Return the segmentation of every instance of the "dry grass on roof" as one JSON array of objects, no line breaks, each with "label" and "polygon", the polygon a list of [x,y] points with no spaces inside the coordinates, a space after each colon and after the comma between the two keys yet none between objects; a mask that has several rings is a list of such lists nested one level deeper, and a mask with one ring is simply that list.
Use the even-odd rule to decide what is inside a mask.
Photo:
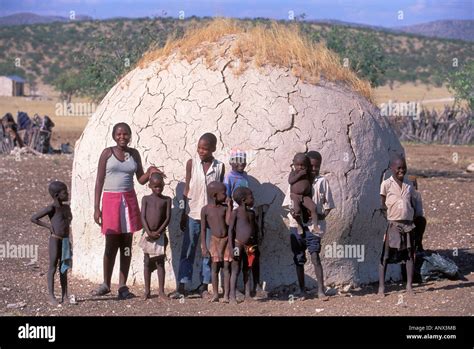
[{"label": "dry grass on roof", "polygon": [[321,78],[330,81],[343,83],[370,100],[372,100],[372,92],[369,82],[359,78],[354,72],[347,68],[343,67],[337,54],[330,50],[322,43],[313,43],[301,33],[296,25],[284,25],[274,22],[269,25],[260,24],[256,25],[243,24],[231,19],[217,19],[201,27],[189,29],[181,39],[170,38],[162,48],[148,51],[137,64],[142,68],[157,60],[162,61],[175,53],[181,58],[185,59],[190,63],[199,57],[203,56],[207,65],[212,68],[217,55],[223,55],[223,51],[216,50],[212,44],[219,41],[225,35],[238,34],[230,53],[239,63],[239,69],[233,72],[237,74],[241,73],[252,64],[258,67],[269,65],[278,66],[291,69],[294,75],[309,83],[317,84]]}]

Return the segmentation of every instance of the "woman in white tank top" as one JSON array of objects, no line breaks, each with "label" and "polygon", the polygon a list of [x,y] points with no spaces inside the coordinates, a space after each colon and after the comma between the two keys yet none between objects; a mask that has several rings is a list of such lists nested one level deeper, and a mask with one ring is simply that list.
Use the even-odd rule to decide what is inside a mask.
[{"label": "woman in white tank top", "polygon": [[[104,273],[104,283],[92,293],[96,295],[104,295],[110,293],[111,280],[115,259],[118,250],[120,249],[120,267],[118,295],[120,299],[133,298],[126,285],[131,259],[132,234],[142,228],[138,203],[133,185],[133,178],[134,174],[141,186],[147,183],[151,174],[157,172],[163,175],[156,167],[150,166],[145,173],[142,166],[141,158],[137,150],[128,147],[131,137],[131,130],[129,125],[125,123],[117,123],[113,129],[112,135],[117,145],[112,147],[104,149],[99,160],[95,191],[94,221],[101,226],[101,230],[106,238],[103,269]],[[102,209],[100,205],[102,195]]]}]

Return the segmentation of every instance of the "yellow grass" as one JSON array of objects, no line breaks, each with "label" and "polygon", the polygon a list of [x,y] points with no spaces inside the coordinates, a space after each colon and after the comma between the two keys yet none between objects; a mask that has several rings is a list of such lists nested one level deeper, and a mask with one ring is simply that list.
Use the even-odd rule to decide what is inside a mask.
[{"label": "yellow grass", "polygon": [[367,98],[372,99],[370,83],[357,77],[355,73],[341,65],[338,55],[326,48],[325,44],[315,44],[301,34],[297,26],[285,26],[275,22],[268,26],[261,24],[255,26],[238,23],[234,20],[224,19],[217,19],[202,27],[195,27],[187,31],[182,39],[170,38],[163,48],[151,50],[145,54],[137,65],[142,68],[157,60],[162,62],[174,53],[190,62],[201,56],[205,57],[205,62],[211,69],[217,55],[223,56],[223,51],[217,52],[211,45],[226,35],[237,34],[237,40],[228,54],[240,62],[239,70],[233,73],[241,73],[252,62],[257,67],[262,67],[266,65],[278,66],[291,69],[294,75],[310,83],[317,84],[321,78],[330,81],[341,82]]}]

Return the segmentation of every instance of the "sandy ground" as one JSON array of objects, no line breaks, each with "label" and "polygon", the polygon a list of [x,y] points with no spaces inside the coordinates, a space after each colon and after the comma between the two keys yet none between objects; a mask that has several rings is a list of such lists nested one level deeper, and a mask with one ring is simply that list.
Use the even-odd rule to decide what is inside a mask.
[{"label": "sandy ground", "polygon": [[[348,293],[337,293],[325,301],[314,298],[303,301],[293,301],[289,292],[271,295],[267,298],[249,301],[236,305],[210,303],[202,299],[189,299],[162,301],[155,297],[147,301],[137,298],[125,301],[118,301],[114,294],[101,298],[94,298],[88,293],[97,286],[85,280],[69,277],[69,287],[79,300],[77,305],[65,304],[59,307],[50,306],[47,302],[46,274],[48,266],[47,250],[48,232],[30,223],[29,219],[33,213],[50,202],[46,184],[53,179],[63,180],[70,185],[72,156],[62,155],[42,156],[24,155],[19,160],[12,156],[0,156],[0,172],[2,180],[0,184],[0,235],[2,244],[38,244],[38,263],[30,263],[30,259],[10,258],[0,258],[0,315],[184,315],[188,316],[211,315],[247,315],[282,316],[305,315],[317,316],[332,315],[352,316],[365,315],[425,315],[429,316],[474,315],[474,259],[472,222],[474,217],[471,205],[474,200],[474,175],[464,171],[468,163],[474,162],[474,148],[466,146],[442,146],[405,144],[410,172],[420,175],[419,186],[423,196],[428,226],[425,235],[425,248],[436,251],[455,260],[466,280],[444,280],[415,285],[415,296],[409,297],[405,294],[403,285],[397,283],[389,285],[387,298],[379,299],[375,294],[377,285],[365,285]],[[142,287],[131,285],[131,291],[140,296],[143,292]],[[56,295],[60,290],[58,280],[56,281]]]}]

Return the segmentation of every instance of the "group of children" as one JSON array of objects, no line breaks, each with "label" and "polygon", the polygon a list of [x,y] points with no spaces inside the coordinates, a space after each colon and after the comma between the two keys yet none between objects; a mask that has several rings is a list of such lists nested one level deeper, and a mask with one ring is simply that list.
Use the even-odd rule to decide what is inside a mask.
[{"label": "group of children", "polygon": [[[254,207],[255,202],[246,171],[246,154],[242,151],[232,151],[230,158],[231,171],[225,175],[225,165],[213,157],[217,141],[213,134],[206,133],[199,139],[196,157],[188,161],[186,167],[186,183],[183,198],[180,205],[182,212],[181,226],[184,234],[177,281],[179,288],[169,296],[179,298],[186,295],[185,284],[191,282],[194,259],[200,235],[202,259],[201,284],[197,290],[202,295],[206,294],[208,284],[212,283],[213,295],[210,301],[219,302],[219,273],[223,271],[223,302],[237,303],[236,288],[238,277],[242,269],[246,299],[261,288],[259,277],[259,240],[263,233],[263,210]],[[318,283],[318,297],[327,300],[324,290],[323,272],[320,258],[321,238],[326,230],[325,218],[335,206],[327,180],[319,174],[322,158],[320,153],[311,151],[305,154],[298,152],[294,157],[288,180],[290,188],[285,202],[290,205],[290,239],[302,300],[306,297],[304,275],[305,253],[309,251]],[[390,161],[392,176],[381,184],[382,205],[387,212],[389,227],[385,235],[379,274],[379,295],[384,293],[385,270],[388,263],[406,261],[407,267],[407,290],[411,292],[415,238],[413,221],[421,206],[421,201],[411,183],[405,179],[406,163],[401,156]],[[150,283],[152,271],[157,270],[159,285],[159,298],[166,298],[164,290],[166,249],[168,242],[167,233],[171,215],[171,198],[163,195],[164,185],[163,173],[152,172],[149,176],[149,187],[152,194],[142,197],[141,218],[143,229],[139,244],[144,253],[145,300],[150,297]],[[72,253],[69,240],[69,227],[72,217],[69,206],[65,202],[69,199],[65,183],[54,181],[49,186],[49,191],[55,202],[32,217],[33,222],[49,229],[51,233],[49,246],[50,266],[48,273],[48,289],[51,303],[57,304],[54,294],[53,280],[57,265],[61,262],[61,282],[63,298],[67,295],[67,267]],[[39,220],[46,215],[50,218],[51,224]],[[253,277],[253,287],[251,292],[250,281],[250,271]]]}]

